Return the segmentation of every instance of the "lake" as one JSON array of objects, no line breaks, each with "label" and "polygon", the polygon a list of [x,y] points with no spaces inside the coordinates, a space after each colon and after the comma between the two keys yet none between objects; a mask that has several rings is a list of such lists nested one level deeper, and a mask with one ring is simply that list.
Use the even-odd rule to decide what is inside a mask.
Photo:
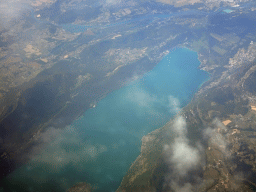
[{"label": "lake", "polygon": [[49,130],[42,134],[42,145],[37,146],[34,150],[31,161],[27,164],[16,170],[6,178],[5,185],[8,186],[10,191],[35,191],[39,192],[52,191],[57,192],[66,190],[70,187],[78,182],[87,182],[98,188],[94,191],[110,192],[116,190],[120,184],[123,177],[133,162],[140,153],[141,138],[152,131],[161,127],[165,124],[184,106],[190,101],[200,85],[208,79],[208,73],[197,68],[200,64],[197,53],[185,48],[176,48],[163,58],[160,63],[156,65],[154,69],[135,81],[131,81],[124,87],[109,94],[94,107],[88,110],[78,119],[64,129],[49,128]]}]

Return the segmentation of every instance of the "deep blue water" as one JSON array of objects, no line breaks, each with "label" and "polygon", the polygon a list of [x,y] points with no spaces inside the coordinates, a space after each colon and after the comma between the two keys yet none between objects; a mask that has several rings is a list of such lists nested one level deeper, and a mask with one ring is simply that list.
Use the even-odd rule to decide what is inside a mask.
[{"label": "deep blue water", "polygon": [[34,156],[30,162],[14,172],[8,177],[8,181],[13,191],[34,191],[64,191],[73,185],[78,182],[87,182],[99,188],[95,191],[115,191],[120,184],[123,177],[130,166],[140,153],[141,138],[148,133],[162,126],[185,105],[190,101],[193,95],[201,84],[208,79],[208,74],[198,69],[200,63],[196,52],[182,48],[177,48],[164,57],[160,63],[151,71],[145,74],[142,78],[129,82],[127,86],[113,92],[108,95],[98,103],[96,107],[86,111],[83,116],[76,120],[64,130],[50,129],[41,137],[46,143],[40,147],[43,149],[41,153]]}]

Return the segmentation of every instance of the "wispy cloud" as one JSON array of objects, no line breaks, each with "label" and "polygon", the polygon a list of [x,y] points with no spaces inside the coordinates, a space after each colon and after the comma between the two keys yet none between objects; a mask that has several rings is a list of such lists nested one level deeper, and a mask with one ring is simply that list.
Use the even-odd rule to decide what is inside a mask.
[{"label": "wispy cloud", "polygon": [[169,96],[168,101],[169,101],[169,105],[168,105],[170,109],[170,112],[175,114],[179,112],[181,110],[180,107],[180,103],[178,99],[172,96]]},{"label": "wispy cloud", "polygon": [[[168,145],[164,145],[165,158],[166,162],[169,167],[169,171],[165,178],[165,188],[166,186],[176,192],[186,192],[197,191],[198,187],[201,188],[214,181],[210,179],[204,180],[197,174],[203,171],[201,170],[205,164],[205,150],[203,146],[198,142],[196,146],[189,144],[191,143],[188,138],[188,129],[186,121],[183,116],[177,116],[170,128],[171,133],[174,137],[172,142]],[[202,134],[203,136],[202,140],[206,141],[212,147],[218,150],[222,153],[224,158],[229,159],[232,157],[228,148],[228,142],[225,134],[227,130],[226,126],[218,119],[214,119],[209,127],[203,130]]]},{"label": "wispy cloud", "polygon": [[40,163],[44,164],[45,163],[53,169],[51,170],[55,172],[57,171],[61,171],[61,168],[69,164],[71,164],[79,169],[79,164],[82,162],[90,161],[96,158],[99,154],[108,150],[106,146],[99,144],[92,144],[89,142],[83,142],[79,134],[75,128],[71,126],[69,126],[64,129],[49,128],[49,129],[41,134],[39,138],[39,144],[32,150],[31,155],[32,159],[31,164]]},{"label": "wispy cloud", "polygon": [[226,157],[230,157],[230,153],[228,149],[227,148],[228,142],[227,144],[227,139],[223,133],[225,133],[227,130],[226,126],[224,126],[222,122],[218,119],[214,119],[212,123],[213,127],[211,129],[210,127],[206,128],[203,132],[204,138],[209,141],[209,144],[214,147],[221,151],[225,156]]},{"label": "wispy cloud", "polygon": [[[188,192],[193,191],[195,185],[199,184],[201,181],[196,174],[190,174],[193,172],[201,168],[203,160],[201,154],[203,150],[201,145],[199,144],[196,146],[191,146],[189,140],[187,136],[187,124],[185,118],[179,115],[175,120],[175,121],[171,128],[170,127],[172,134],[176,136],[173,141],[170,145],[165,145],[164,150],[165,152],[166,162],[169,166],[170,169],[168,173],[165,178],[165,185],[172,189],[173,191],[178,192]],[[179,108],[177,103],[176,109]]]},{"label": "wispy cloud", "polygon": [[106,0],[106,3],[109,4],[117,4],[122,2],[122,0]]},{"label": "wispy cloud", "polygon": [[106,0],[106,3],[105,1],[104,6],[117,6],[118,4],[118,6],[123,4],[123,0]]}]

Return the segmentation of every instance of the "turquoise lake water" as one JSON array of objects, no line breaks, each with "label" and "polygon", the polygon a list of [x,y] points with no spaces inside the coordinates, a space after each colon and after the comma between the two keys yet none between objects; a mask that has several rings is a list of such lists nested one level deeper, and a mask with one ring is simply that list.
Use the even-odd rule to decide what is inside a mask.
[{"label": "turquoise lake water", "polygon": [[18,169],[7,178],[6,183],[12,191],[52,191],[56,192],[60,191],[64,191],[78,182],[88,182],[97,187],[96,191],[102,191],[106,192],[115,191],[120,184],[123,177],[133,162],[140,153],[141,139],[143,136],[156,129],[161,127],[185,105],[189,102],[200,85],[208,79],[208,74],[198,69],[200,63],[196,52],[182,48],[177,48],[164,57],[160,63],[151,71],[147,73],[141,78],[131,82],[126,86],[109,94],[98,103],[96,107],[86,111],[83,116],[76,120],[69,126],[62,130],[52,128],[42,134],[42,145],[35,148],[35,151],[43,149],[40,154],[34,154],[32,160],[26,165]]}]

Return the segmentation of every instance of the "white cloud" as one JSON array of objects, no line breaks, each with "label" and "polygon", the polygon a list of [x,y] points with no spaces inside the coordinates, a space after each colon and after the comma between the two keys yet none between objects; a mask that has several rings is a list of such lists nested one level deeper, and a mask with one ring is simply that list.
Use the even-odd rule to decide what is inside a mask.
[{"label": "white cloud", "polygon": [[179,112],[180,110],[180,103],[178,99],[172,96],[168,96],[170,97],[168,98],[170,111],[171,113],[175,113],[175,114]]},{"label": "white cloud", "polygon": [[153,95],[149,94],[149,93],[139,86],[133,86],[129,91],[126,96],[126,97],[130,102],[137,103],[139,106],[144,107],[150,107],[151,104],[155,102],[158,102],[157,98]]},{"label": "white cloud", "polygon": [[175,168],[177,172],[180,176],[183,176],[187,174],[187,172],[191,170],[197,166],[200,160],[199,151],[195,148],[191,147],[185,139],[181,138],[176,138],[174,144],[172,145],[172,149],[173,153],[171,158],[171,162],[175,165]]},{"label": "white cloud", "polygon": [[106,4],[109,5],[116,5],[122,3],[122,0],[106,0]]},{"label": "white cloud", "polygon": [[174,142],[169,145],[164,146],[164,149],[166,157],[166,161],[170,168],[170,172],[166,176],[166,185],[176,192],[188,192],[192,191],[192,184],[188,182],[185,182],[186,178],[191,177],[195,177],[188,174],[191,172],[199,168],[202,162],[201,152],[203,150],[201,145],[199,144],[195,147],[191,146],[187,137],[187,127],[185,119],[181,116],[176,118],[174,123],[171,128],[172,134],[176,136],[173,141]]},{"label": "white cloud", "polygon": [[175,192],[192,192],[192,185],[190,183],[186,183],[182,186],[179,186],[177,183],[173,182],[172,183],[172,187]]},{"label": "white cloud", "polygon": [[95,159],[99,154],[104,152],[109,149],[104,145],[98,144],[90,144],[89,142],[85,142],[80,138],[79,134],[75,128],[71,126],[69,126],[64,129],[49,128],[48,130],[40,134],[39,139],[40,144],[35,147],[32,151],[31,155],[32,159],[31,164],[45,163],[52,168],[51,171],[56,172],[61,171],[61,168],[69,164],[71,164],[79,169],[81,162],[90,161]]},{"label": "white cloud", "polygon": [[182,116],[180,116],[177,118],[176,119],[172,128],[172,131],[178,135],[178,137],[185,137],[187,133],[186,121],[185,120]]},{"label": "white cloud", "polygon": [[210,145],[220,150],[227,157],[231,156],[230,155],[230,153],[227,149],[227,140],[225,136],[226,135],[222,135],[227,131],[227,129],[219,119],[214,119],[212,123],[213,127],[214,128],[211,128],[209,127],[204,130],[203,133],[205,139],[209,140]]},{"label": "white cloud", "polygon": [[213,120],[213,124],[216,125],[214,126],[221,129],[221,131],[227,131],[226,125],[225,127],[224,125],[220,120],[216,118],[216,119]]},{"label": "white cloud", "polygon": [[173,126],[173,132],[177,134],[177,136],[174,140],[174,142],[171,146],[172,156],[171,154],[170,160],[172,164],[175,168],[178,175],[183,176],[187,174],[187,172],[191,170],[196,167],[200,160],[199,150],[189,145],[189,141],[187,138],[187,130],[186,123],[185,119],[181,116],[179,116],[176,120]]}]

